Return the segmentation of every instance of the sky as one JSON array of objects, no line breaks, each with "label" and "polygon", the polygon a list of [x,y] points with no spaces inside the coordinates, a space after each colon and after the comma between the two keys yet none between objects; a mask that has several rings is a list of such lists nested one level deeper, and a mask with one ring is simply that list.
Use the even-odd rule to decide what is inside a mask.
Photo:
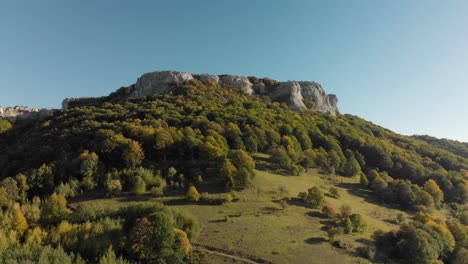
[{"label": "sky", "polygon": [[358,116],[399,133],[407,135],[424,134],[468,142],[468,1],[458,0],[360,0],[286,1],[256,0],[150,1],[88,0],[74,1],[0,0],[0,106],[24,105],[35,107],[59,108],[64,97],[97,96],[106,95],[120,87],[132,84],[144,73],[159,70],[176,70],[197,73],[232,74],[267,77],[283,81],[292,80],[311,80],[320,82],[328,92],[338,95],[340,112]]}]

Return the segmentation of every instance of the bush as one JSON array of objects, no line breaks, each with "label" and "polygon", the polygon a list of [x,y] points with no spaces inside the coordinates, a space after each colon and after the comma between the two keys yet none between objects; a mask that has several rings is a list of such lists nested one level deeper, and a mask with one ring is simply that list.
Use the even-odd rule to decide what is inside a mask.
[{"label": "bush", "polygon": [[324,204],[325,200],[325,198],[323,194],[319,188],[317,187],[313,187],[308,190],[306,201],[307,205],[312,208],[319,208]]},{"label": "bush", "polygon": [[338,188],[334,187],[330,187],[329,192],[331,197],[336,198],[340,198],[341,196],[339,192]]},{"label": "bush", "polygon": [[195,202],[199,201],[200,197],[200,195],[196,188],[194,186],[190,186],[187,192],[186,196],[189,201]]},{"label": "bush", "polygon": [[157,186],[150,188],[150,192],[153,197],[160,197],[164,196],[164,191],[162,187],[155,187]]},{"label": "bush", "polygon": [[327,204],[328,205],[324,205],[322,209],[322,213],[326,215],[327,217],[331,218],[335,216],[336,214],[336,213],[333,207],[332,206]]}]

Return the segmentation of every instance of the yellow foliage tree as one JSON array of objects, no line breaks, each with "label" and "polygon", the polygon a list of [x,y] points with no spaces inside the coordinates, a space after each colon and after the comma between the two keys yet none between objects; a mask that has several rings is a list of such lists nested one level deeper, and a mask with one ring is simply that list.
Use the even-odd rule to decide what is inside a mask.
[{"label": "yellow foliage tree", "polygon": [[176,245],[177,249],[181,255],[185,255],[185,256],[189,255],[192,249],[192,246],[188,238],[186,233],[183,230],[175,228],[175,233]]},{"label": "yellow foliage tree", "polygon": [[430,179],[424,184],[424,190],[430,194],[433,198],[436,205],[438,206],[442,203],[444,198],[444,194],[442,190],[441,190],[439,186],[434,180]]},{"label": "yellow foliage tree", "polygon": [[12,208],[12,217],[13,215],[12,223],[12,229],[16,230],[19,234],[23,234],[28,228],[29,226],[25,217],[20,208],[19,204],[17,203],[15,203]]},{"label": "yellow foliage tree", "polygon": [[186,195],[188,199],[189,200],[191,201],[196,202],[200,199],[200,195],[196,188],[194,186],[190,186],[188,190]]}]

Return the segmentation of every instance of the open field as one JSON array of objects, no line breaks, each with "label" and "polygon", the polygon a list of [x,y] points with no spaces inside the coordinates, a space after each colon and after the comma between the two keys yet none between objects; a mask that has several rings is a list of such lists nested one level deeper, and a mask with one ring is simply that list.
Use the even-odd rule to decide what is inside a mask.
[{"label": "open field", "polygon": [[[204,205],[185,202],[182,197],[178,196],[159,198],[152,198],[148,196],[138,197],[121,197],[110,199],[98,199],[84,202],[89,203],[98,203],[107,207],[121,207],[135,201],[146,203],[163,202],[179,210],[186,211],[193,215],[200,221],[201,232],[198,238],[193,243],[203,248],[214,249],[224,254],[233,255],[260,262],[283,263],[369,263],[366,259],[360,257],[355,254],[355,248],[369,243],[372,233],[379,229],[386,231],[399,228],[392,222],[400,211],[386,206],[380,202],[367,191],[359,188],[358,179],[324,175],[312,170],[299,176],[288,176],[276,174],[266,170],[257,170],[255,180],[252,187],[239,193],[239,201],[221,205]],[[342,205],[348,205],[352,207],[354,213],[360,213],[368,224],[366,231],[362,234],[356,233],[342,235],[338,238],[354,246],[348,250],[336,248],[329,243],[326,230],[327,224],[330,220],[323,216],[319,210],[314,210],[298,205],[291,204],[284,207],[280,205],[279,200],[285,197],[296,197],[299,192],[304,191],[313,186],[319,186],[326,194],[331,186],[337,187],[341,195],[339,199],[332,198],[327,196],[325,200],[337,210]],[[221,254],[214,255],[206,251],[198,253],[205,263],[244,263],[228,258],[223,258]]]}]

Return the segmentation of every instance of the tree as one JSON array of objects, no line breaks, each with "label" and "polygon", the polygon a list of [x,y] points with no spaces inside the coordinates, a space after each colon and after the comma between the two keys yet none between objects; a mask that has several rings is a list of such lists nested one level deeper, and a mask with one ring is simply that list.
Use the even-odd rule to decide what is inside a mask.
[{"label": "tree", "polygon": [[371,184],[371,189],[375,192],[380,193],[386,189],[388,185],[379,175],[378,177],[374,178],[374,179]]},{"label": "tree", "polygon": [[361,172],[361,168],[358,162],[354,156],[352,154],[348,159],[344,166],[344,172],[345,176],[354,176]]},{"label": "tree", "polygon": [[433,197],[435,205],[438,206],[443,202],[444,198],[444,194],[442,190],[441,190],[439,186],[434,180],[430,179],[424,183],[424,190],[430,194]]},{"label": "tree", "polygon": [[159,152],[163,155],[163,159],[164,163],[166,163],[167,155],[167,150],[166,148],[173,144],[174,144],[174,139],[173,139],[171,134],[168,130],[161,128],[156,130],[155,137],[155,141],[154,146],[155,150]]},{"label": "tree", "polygon": [[84,177],[88,177],[93,178],[97,172],[98,168],[98,160],[99,160],[98,156],[95,152],[90,153],[89,150],[86,150],[81,153],[79,157],[80,163],[80,174]]},{"label": "tree", "polygon": [[27,193],[29,189],[29,186],[27,182],[27,177],[23,174],[19,173],[16,177],[17,184],[19,189],[19,194],[22,201],[25,202],[27,198]]},{"label": "tree", "polygon": [[42,205],[41,212],[41,221],[46,224],[55,224],[67,218],[71,212],[67,207],[67,203],[66,198],[62,196],[55,193],[51,194]]},{"label": "tree", "polygon": [[177,228],[175,228],[175,242],[177,251],[182,255],[185,256],[189,255],[192,249],[192,246],[188,238],[186,233],[182,230]]},{"label": "tree", "polygon": [[110,246],[103,256],[99,259],[99,264],[129,264],[129,262],[120,257],[118,258],[115,253],[111,246]]},{"label": "tree", "polygon": [[13,127],[11,123],[8,121],[4,119],[0,119],[0,133],[1,133],[7,130],[12,128]]},{"label": "tree", "polygon": [[334,241],[335,237],[343,233],[345,231],[340,227],[332,227],[330,228],[329,228],[327,232],[329,239],[330,242]]},{"label": "tree", "polygon": [[351,220],[350,221],[350,217],[346,217],[346,218],[342,220],[341,224],[342,228],[343,226],[344,232],[345,233],[347,234],[352,232],[353,230],[353,224]]},{"label": "tree", "polygon": [[361,186],[366,187],[369,183],[369,182],[366,175],[363,173],[361,173],[360,176],[360,182]]},{"label": "tree", "polygon": [[133,178],[132,187],[132,192],[137,195],[140,195],[146,192],[146,184],[144,180],[143,180],[141,176],[136,176]]},{"label": "tree", "polygon": [[227,190],[231,190],[232,189],[236,186],[235,179],[235,175],[237,172],[237,170],[232,163],[228,160],[224,160],[219,171],[220,177],[223,181]]},{"label": "tree", "polygon": [[332,186],[331,188],[330,186],[329,192],[331,197],[336,198],[340,198],[341,196],[339,191],[338,188]]},{"label": "tree", "polygon": [[107,195],[112,196],[119,194],[122,190],[122,185],[120,181],[121,180],[115,179],[117,180],[110,180],[106,181],[106,182],[105,186],[107,191]]},{"label": "tree", "polygon": [[186,196],[189,201],[196,202],[200,199],[200,195],[195,186],[190,186],[187,192]]},{"label": "tree", "polygon": [[378,172],[376,171],[378,170],[373,169],[369,171],[367,175],[367,179],[371,182],[376,178],[380,176]]},{"label": "tree", "polygon": [[54,183],[54,176],[52,168],[46,164],[42,164],[39,168],[33,170],[29,178],[29,184],[34,195],[40,195],[44,193],[51,193],[55,186]]},{"label": "tree", "polygon": [[12,217],[13,215],[12,223],[12,228],[18,232],[21,235],[27,230],[29,226],[25,217],[22,212],[18,203],[15,203],[12,208]]},{"label": "tree", "polygon": [[288,155],[286,151],[283,147],[278,147],[272,152],[271,157],[271,162],[274,164],[278,164],[281,168],[286,169],[290,168],[292,161]]},{"label": "tree", "polygon": [[363,218],[360,214],[351,214],[349,218],[351,222],[353,227],[353,231],[356,232],[362,233],[365,229],[367,225],[367,224]]},{"label": "tree", "polygon": [[124,163],[127,167],[133,168],[141,164],[145,156],[144,157],[144,152],[139,142],[132,140],[130,140],[123,150],[122,156]]},{"label": "tree", "polygon": [[352,210],[351,206],[347,205],[342,205],[340,208],[341,217],[343,218],[347,218],[347,217],[351,216],[352,212]]},{"label": "tree", "polygon": [[320,208],[325,202],[325,198],[323,192],[317,187],[313,187],[309,189],[308,190],[306,201],[307,205],[312,208]]},{"label": "tree", "polygon": [[9,199],[15,201],[19,200],[19,188],[18,188],[16,180],[10,177],[6,178],[0,182],[0,187],[4,187],[7,193],[8,200]]},{"label": "tree", "polygon": [[140,218],[136,220],[129,233],[127,240],[127,248],[130,254],[137,260],[139,260],[145,263],[182,263],[180,256],[174,249],[175,247],[175,232],[173,227],[172,227],[170,218],[165,213],[154,213],[147,217]]},{"label": "tree", "polygon": [[28,247],[33,248],[37,248],[41,246],[44,242],[47,236],[47,232],[43,230],[39,227],[38,226],[31,229],[29,229],[26,234],[25,239],[25,243]]},{"label": "tree", "polygon": [[327,204],[322,207],[322,213],[326,215],[327,217],[331,218],[335,216],[336,214],[335,209],[330,205]]}]

